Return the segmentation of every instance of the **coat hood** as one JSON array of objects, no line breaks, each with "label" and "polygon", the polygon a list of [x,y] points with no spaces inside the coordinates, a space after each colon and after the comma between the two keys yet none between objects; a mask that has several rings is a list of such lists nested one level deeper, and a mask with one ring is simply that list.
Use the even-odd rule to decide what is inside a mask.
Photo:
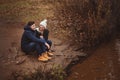
[{"label": "coat hood", "polygon": [[26,25],[24,28],[24,30],[35,31],[31,29],[29,25]]}]

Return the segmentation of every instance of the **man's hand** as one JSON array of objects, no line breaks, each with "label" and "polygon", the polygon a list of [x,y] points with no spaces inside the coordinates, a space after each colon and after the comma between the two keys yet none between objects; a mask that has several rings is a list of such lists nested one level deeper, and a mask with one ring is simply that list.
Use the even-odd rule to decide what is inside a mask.
[{"label": "man's hand", "polygon": [[43,39],[43,36],[40,36],[41,39]]},{"label": "man's hand", "polygon": [[50,48],[50,47],[48,43],[45,43],[45,45],[46,45],[49,50]]}]

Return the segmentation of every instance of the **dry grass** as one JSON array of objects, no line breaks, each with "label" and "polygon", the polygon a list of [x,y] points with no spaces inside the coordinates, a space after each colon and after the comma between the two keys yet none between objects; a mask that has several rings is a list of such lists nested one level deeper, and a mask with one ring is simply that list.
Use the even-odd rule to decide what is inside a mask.
[{"label": "dry grass", "polygon": [[[79,47],[82,48],[87,49],[91,47],[94,47],[104,41],[105,41],[105,39],[109,40],[109,38],[114,31],[119,22],[118,22],[120,14],[119,15],[120,11],[116,12],[119,7],[120,9],[119,3],[116,2],[120,2],[118,0],[114,1],[110,0],[103,1],[105,0],[76,0],[78,1],[72,0],[61,0],[60,4],[63,4],[60,6],[56,6],[58,10],[57,9],[56,15],[59,22],[58,24],[60,28],[58,29],[62,29],[66,30],[64,32],[60,31],[59,32],[59,33],[64,34],[69,37],[70,37],[70,41],[72,38],[73,43]],[[59,17],[58,15],[59,13]],[[65,33],[66,32],[68,33]]]},{"label": "dry grass", "polygon": [[52,9],[53,9],[53,5],[50,3],[46,3],[42,0],[12,0],[8,1],[10,0],[4,0],[6,1],[1,0],[0,3],[0,17],[2,21],[17,22],[26,22],[30,20],[40,21],[41,20],[45,18],[48,18],[53,17],[53,13],[54,13]]},{"label": "dry grass", "polygon": [[[120,7],[119,4],[120,1],[118,0],[105,0],[107,1],[101,0],[76,0],[78,1],[72,0],[45,0],[47,1],[41,0],[1,0],[0,3],[0,21],[13,22],[28,22],[29,20],[33,20],[37,22],[38,22],[45,18],[52,19],[50,20],[55,19],[53,23],[51,21],[50,26],[52,26],[51,32],[52,31],[58,37],[63,39],[66,38],[70,38],[74,39],[75,42],[73,43],[80,44],[79,46],[86,47],[91,47],[96,45],[97,44],[101,43],[104,39],[105,38],[109,36],[107,35],[111,35],[112,32],[115,27],[115,26],[120,25],[120,24],[118,24],[120,20],[119,15],[120,17],[120,11],[118,11]],[[55,18],[56,16],[56,20]]]},{"label": "dry grass", "polygon": [[[13,22],[28,22],[29,20],[40,21],[45,18],[49,18],[51,19],[55,17],[57,18],[55,20],[52,24],[52,32],[57,34],[56,35],[56,36],[62,39],[65,38],[67,38],[75,45],[86,50],[91,47],[94,47],[99,44],[107,38],[110,37],[113,32],[113,29],[115,29],[115,26],[120,24],[118,24],[120,20],[120,10],[119,12],[120,4],[119,6],[120,1],[118,0],[73,0],[1,0],[0,3],[0,21]],[[63,73],[63,69],[59,68],[60,69],[56,68],[52,71],[43,73],[43,69],[39,68],[41,70],[36,70],[38,71],[30,76],[32,77],[26,77],[25,75],[25,80],[31,80],[29,79],[36,80],[63,80],[64,76],[62,73]]]},{"label": "dry grass", "polygon": [[13,72],[11,76],[12,76],[12,80],[20,80],[18,79],[23,80],[64,80],[65,76],[66,78],[66,74],[63,69],[63,68],[58,65],[53,65],[53,66],[50,70],[46,70],[46,65],[42,65],[44,66],[41,66],[37,69],[35,70],[37,71],[29,75],[22,74],[24,73],[20,74],[19,72],[17,73],[18,72]]}]

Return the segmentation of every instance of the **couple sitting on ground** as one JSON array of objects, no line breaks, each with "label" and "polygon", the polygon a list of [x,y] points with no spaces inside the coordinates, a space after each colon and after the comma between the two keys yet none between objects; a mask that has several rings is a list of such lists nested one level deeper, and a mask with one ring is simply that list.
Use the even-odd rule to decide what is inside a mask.
[{"label": "couple sitting on ground", "polygon": [[49,51],[51,47],[52,43],[50,40],[48,40],[49,31],[48,30],[46,26],[47,26],[47,21],[46,19],[42,21],[41,20],[39,27],[40,28],[36,28],[35,23],[34,21],[29,21],[28,23],[24,28],[24,32],[22,36],[21,43],[21,47],[22,51],[23,51],[28,54],[30,52],[36,51],[38,54],[39,55],[38,60],[41,61],[47,61],[52,58],[50,56],[54,55]]}]

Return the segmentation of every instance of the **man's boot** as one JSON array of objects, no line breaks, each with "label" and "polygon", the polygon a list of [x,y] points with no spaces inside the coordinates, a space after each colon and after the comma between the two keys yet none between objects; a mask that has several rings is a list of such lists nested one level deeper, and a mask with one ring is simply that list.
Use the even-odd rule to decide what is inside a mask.
[{"label": "man's boot", "polygon": [[47,55],[53,56],[54,54],[50,52],[46,52],[49,54]]},{"label": "man's boot", "polygon": [[48,52],[46,52],[42,54],[45,58],[50,59],[52,59],[52,57],[49,57],[47,53]]},{"label": "man's boot", "polygon": [[44,62],[49,60],[42,55],[38,57],[39,62],[40,61],[43,61]]}]

